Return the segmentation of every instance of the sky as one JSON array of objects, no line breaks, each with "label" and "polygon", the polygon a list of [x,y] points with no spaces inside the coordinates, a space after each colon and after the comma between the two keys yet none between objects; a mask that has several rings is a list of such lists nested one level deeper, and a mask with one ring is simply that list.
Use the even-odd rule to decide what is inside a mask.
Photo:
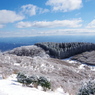
[{"label": "sky", "polygon": [[26,37],[37,36],[56,35],[95,35],[95,0],[1,0],[0,3],[0,37]]}]

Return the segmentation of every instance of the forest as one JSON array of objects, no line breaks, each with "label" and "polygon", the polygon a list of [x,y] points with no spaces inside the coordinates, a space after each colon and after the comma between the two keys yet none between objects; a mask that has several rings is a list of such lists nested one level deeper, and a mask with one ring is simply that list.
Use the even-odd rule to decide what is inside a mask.
[{"label": "forest", "polygon": [[83,52],[95,50],[95,44],[94,43],[90,43],[78,42],[64,43],[60,43],[50,42],[43,42],[41,43],[36,43],[35,45],[39,47],[40,47],[45,50],[47,54],[48,54],[52,57],[62,59],[67,58],[73,56],[77,54],[79,54]]}]

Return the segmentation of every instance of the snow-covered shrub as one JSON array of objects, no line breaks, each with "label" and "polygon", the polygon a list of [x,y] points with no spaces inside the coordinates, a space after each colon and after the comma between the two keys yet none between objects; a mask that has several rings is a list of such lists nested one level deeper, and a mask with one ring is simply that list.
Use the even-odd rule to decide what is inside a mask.
[{"label": "snow-covered shrub", "polygon": [[32,82],[33,81],[29,78],[25,78],[24,80],[24,84],[25,86],[29,86]]},{"label": "snow-covered shrub", "polygon": [[35,88],[38,88],[38,77],[33,75],[34,76],[30,76],[29,79],[30,79],[32,83]]},{"label": "snow-covered shrub", "polygon": [[17,77],[17,81],[24,84],[25,80],[27,77],[22,73],[18,73]]},{"label": "snow-covered shrub", "polygon": [[18,73],[17,77],[17,81],[21,83],[26,86],[29,86],[32,82],[32,85],[36,88],[38,88],[38,85],[42,86],[43,90],[46,91],[47,89],[51,89],[51,84],[49,80],[48,82],[48,79],[44,77],[39,77],[39,78],[36,76],[32,76],[28,77],[25,75],[21,73]]},{"label": "snow-covered shrub", "polygon": [[28,77],[21,73],[18,73],[17,77],[17,81],[21,83],[25,86],[29,86],[32,82],[32,79]]},{"label": "snow-covered shrub", "polygon": [[38,84],[42,86],[44,91],[46,91],[46,90],[51,88],[51,85],[49,81],[44,77],[39,77],[38,82]]},{"label": "snow-covered shrub", "polygon": [[95,95],[95,80],[91,80],[93,81],[89,81],[83,84],[81,88],[80,87],[79,91],[77,95]]},{"label": "snow-covered shrub", "polygon": [[44,77],[39,77],[39,78],[36,76],[32,76],[28,78],[32,81],[31,82],[35,88],[38,88],[38,85],[42,86],[44,91],[46,91],[46,90],[51,88],[51,85],[49,81]]},{"label": "snow-covered shrub", "polygon": [[30,78],[32,82],[37,82],[38,81],[38,77],[33,75],[33,76],[28,77]]},{"label": "snow-covered shrub", "polygon": [[6,51],[5,54],[13,54],[19,56],[25,56],[36,57],[34,56],[47,57],[45,58],[49,57],[42,48],[38,47],[34,45],[30,45],[32,46],[22,46],[9,51]]}]

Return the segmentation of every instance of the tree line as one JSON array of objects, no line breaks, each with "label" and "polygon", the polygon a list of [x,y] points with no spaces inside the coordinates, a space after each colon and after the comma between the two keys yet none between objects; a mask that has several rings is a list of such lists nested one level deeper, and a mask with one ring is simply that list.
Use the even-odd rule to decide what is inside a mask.
[{"label": "tree line", "polygon": [[73,56],[77,54],[79,54],[83,52],[88,51],[95,50],[95,44],[93,43],[78,42],[65,43],[61,43],[49,42],[43,42],[41,43],[36,43],[35,45],[42,48],[52,57],[61,59],[66,58]]}]

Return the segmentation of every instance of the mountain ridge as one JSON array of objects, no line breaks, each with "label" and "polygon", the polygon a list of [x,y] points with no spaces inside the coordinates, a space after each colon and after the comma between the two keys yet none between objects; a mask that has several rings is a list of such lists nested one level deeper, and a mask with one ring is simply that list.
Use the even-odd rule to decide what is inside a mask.
[{"label": "mountain ridge", "polygon": [[76,63],[69,63],[63,60],[58,59],[56,58],[52,58],[41,48],[34,45],[30,46],[25,46],[19,47],[9,51],[3,52],[0,53],[0,73],[3,78],[5,78],[12,74],[16,74],[20,72],[22,72],[26,74],[27,75],[33,75],[44,76],[50,79],[52,87],[52,90],[54,90],[58,88],[59,87],[61,87],[65,90],[63,91],[70,93],[68,94],[76,95],[77,92],[81,85],[81,83],[90,79],[95,79],[95,72],[91,70],[90,66],[84,65],[83,68],[80,68],[82,64],[78,62]]}]

